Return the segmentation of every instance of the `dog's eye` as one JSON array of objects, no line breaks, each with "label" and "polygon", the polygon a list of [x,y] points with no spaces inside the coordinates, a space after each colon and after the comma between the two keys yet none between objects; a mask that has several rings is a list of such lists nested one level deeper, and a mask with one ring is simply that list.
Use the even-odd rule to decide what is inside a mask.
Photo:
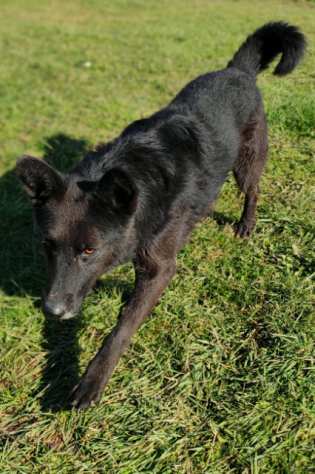
[{"label": "dog's eye", "polygon": [[82,252],[85,255],[90,255],[94,253],[95,251],[95,249],[91,247],[85,247]]}]

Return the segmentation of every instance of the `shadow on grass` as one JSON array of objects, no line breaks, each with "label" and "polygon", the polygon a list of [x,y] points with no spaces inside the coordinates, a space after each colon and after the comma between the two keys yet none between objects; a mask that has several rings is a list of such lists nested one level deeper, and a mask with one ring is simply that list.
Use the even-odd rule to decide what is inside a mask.
[{"label": "shadow on grass", "polygon": [[224,214],[220,212],[214,211],[213,212],[211,216],[211,217],[218,225],[220,229],[223,229],[227,223],[233,226],[235,225],[237,221],[231,217]]},{"label": "shadow on grass", "polygon": [[68,321],[62,321],[46,316],[42,333],[42,348],[46,355],[44,367],[41,375],[41,379],[39,387],[33,395],[40,396],[40,402],[42,411],[59,411],[67,408],[69,395],[72,389],[79,382],[79,360],[80,348],[78,339],[80,330],[83,326],[82,318],[78,317]]}]

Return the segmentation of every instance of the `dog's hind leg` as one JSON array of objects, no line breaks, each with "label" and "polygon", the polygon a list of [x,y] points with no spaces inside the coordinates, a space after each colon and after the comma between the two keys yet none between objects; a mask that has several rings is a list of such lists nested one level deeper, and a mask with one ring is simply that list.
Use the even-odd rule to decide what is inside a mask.
[{"label": "dog's hind leg", "polygon": [[267,137],[267,127],[264,112],[262,106],[252,119],[251,119],[242,133],[242,141],[238,158],[233,169],[234,175],[239,188],[245,195],[244,208],[240,220],[236,226],[235,235],[243,238],[250,236],[256,224],[256,211],[259,192],[259,182],[267,157],[268,142]]}]

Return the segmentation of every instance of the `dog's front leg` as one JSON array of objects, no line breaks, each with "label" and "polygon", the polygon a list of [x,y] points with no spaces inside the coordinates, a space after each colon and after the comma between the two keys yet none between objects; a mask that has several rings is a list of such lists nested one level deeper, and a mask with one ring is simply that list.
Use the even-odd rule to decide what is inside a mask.
[{"label": "dog's front leg", "polygon": [[79,409],[87,408],[91,403],[96,402],[100,399],[102,392],[112,373],[120,357],[129,345],[133,335],[156,304],[163,291],[168,284],[175,272],[175,259],[168,261],[157,262],[143,258],[136,262],[136,281],[135,288],[129,302],[123,309],[117,324],[110,334],[106,337],[102,347],[90,363],[78,386],[74,390],[72,397],[72,405]]}]

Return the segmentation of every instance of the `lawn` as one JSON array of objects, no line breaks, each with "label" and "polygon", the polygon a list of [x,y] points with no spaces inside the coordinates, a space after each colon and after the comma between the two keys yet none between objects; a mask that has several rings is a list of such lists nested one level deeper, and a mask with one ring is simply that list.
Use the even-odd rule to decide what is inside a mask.
[{"label": "lawn", "polygon": [[[314,278],[315,30],[315,3],[310,1],[204,0],[105,0],[1,0],[0,9],[0,322],[0,474],[27,473],[185,474],[282,473],[307,474],[315,471],[314,296]],[[121,360],[98,406],[79,413],[63,408],[66,396],[114,323],[124,294],[132,289],[133,273],[131,266],[123,266],[103,278],[97,290],[86,299],[81,318],[71,322],[46,322],[40,308],[40,295],[46,279],[41,260],[37,253],[30,207],[12,172],[17,158],[24,153],[45,157],[62,170],[81,157],[92,144],[115,137],[130,121],[149,114],[166,104],[187,81],[206,71],[224,67],[246,35],[266,21],[281,19],[299,25],[308,38],[309,48],[303,64],[289,76],[279,79],[268,72],[261,75],[258,81],[264,96],[270,131],[269,162],[262,181],[256,233],[248,242],[233,238],[233,223],[239,218],[242,202],[232,178],[226,183],[217,204],[215,217],[200,224],[178,259],[178,273],[151,316],[132,341],[133,345]]]}]

